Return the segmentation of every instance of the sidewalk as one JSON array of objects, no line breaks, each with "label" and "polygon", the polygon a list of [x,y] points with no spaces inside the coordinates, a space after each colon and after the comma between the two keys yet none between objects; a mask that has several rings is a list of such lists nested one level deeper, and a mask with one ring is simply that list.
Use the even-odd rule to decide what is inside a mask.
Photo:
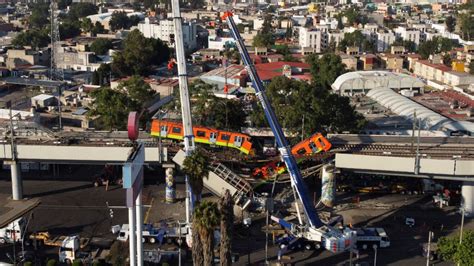
[{"label": "sidewalk", "polygon": [[20,200],[22,201],[16,201],[12,200],[10,195],[4,194],[0,194],[0,228],[6,226],[7,224],[20,217],[37,206],[40,202],[39,198]]}]

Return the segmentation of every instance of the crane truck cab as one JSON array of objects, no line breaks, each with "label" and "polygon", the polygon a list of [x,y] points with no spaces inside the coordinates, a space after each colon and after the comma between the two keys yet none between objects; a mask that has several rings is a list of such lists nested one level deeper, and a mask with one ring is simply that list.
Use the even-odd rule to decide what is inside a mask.
[{"label": "crane truck cab", "polygon": [[22,236],[24,232],[25,220],[24,218],[18,218],[6,226],[2,228],[0,228],[0,245],[2,245],[8,243],[21,242]]},{"label": "crane truck cab", "polygon": [[80,247],[81,245],[79,236],[75,235],[73,236],[69,236],[64,239],[59,249],[59,262],[69,264],[75,261],[75,260],[79,260],[83,262],[87,262],[90,260],[90,256],[88,253],[80,251]]},{"label": "crane truck cab", "polygon": [[370,247],[371,248],[384,248],[390,246],[390,240],[386,232],[383,228],[356,228],[357,235],[356,239],[357,247],[365,250]]}]

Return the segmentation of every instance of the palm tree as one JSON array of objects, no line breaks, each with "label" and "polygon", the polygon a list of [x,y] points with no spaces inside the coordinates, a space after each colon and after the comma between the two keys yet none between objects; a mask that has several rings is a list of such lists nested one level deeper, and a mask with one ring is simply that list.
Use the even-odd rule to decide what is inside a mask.
[{"label": "palm tree", "polygon": [[186,157],[183,164],[183,172],[188,176],[189,184],[197,202],[201,200],[200,199],[204,185],[203,178],[207,178],[209,173],[209,158],[203,153],[201,149],[197,148],[191,155]]},{"label": "palm tree", "polygon": [[220,210],[221,216],[220,227],[221,231],[220,248],[220,266],[230,266],[232,262],[231,256],[232,246],[232,229],[234,221],[234,215],[233,208],[234,204],[233,199],[229,191],[230,190],[226,190],[224,195],[221,199],[219,203]]},{"label": "palm tree", "polygon": [[[205,201],[196,206],[194,210],[193,219],[193,239],[199,239],[200,244],[202,252],[197,251],[196,253],[194,249],[197,243],[193,243],[193,259],[194,265],[200,265],[209,266],[213,265],[214,253],[214,229],[219,225],[220,217],[221,216],[219,210],[217,203]],[[195,236],[196,233],[200,236]],[[197,246],[196,249],[200,249]]]}]

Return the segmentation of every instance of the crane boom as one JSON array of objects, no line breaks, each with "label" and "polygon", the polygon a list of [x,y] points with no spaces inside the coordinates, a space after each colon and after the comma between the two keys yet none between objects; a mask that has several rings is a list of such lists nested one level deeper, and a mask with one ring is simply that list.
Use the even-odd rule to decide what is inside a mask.
[{"label": "crane boom", "polygon": [[[188,81],[187,76],[185,55],[183,38],[182,23],[182,18],[180,13],[179,0],[171,0],[174,25],[175,40],[176,60],[178,72],[181,108],[183,127],[184,144],[186,156],[188,156],[195,150],[195,145],[192,124],[192,120],[188,86]],[[186,188],[187,192],[186,203],[186,222],[189,223],[190,219],[190,215],[194,201],[194,197],[189,185],[188,179],[186,176]],[[190,202],[192,206],[189,206]]]},{"label": "crane boom", "polygon": [[252,81],[253,86],[256,90],[256,94],[263,108],[266,118],[275,137],[282,159],[285,163],[291,178],[292,183],[303,206],[304,211],[310,226],[314,228],[319,228],[324,225],[317,214],[314,206],[312,206],[312,201],[310,200],[307,188],[303,180],[295,159],[290,150],[291,149],[281,127],[266,95],[264,86],[252,62],[235,23],[231,12],[226,12],[222,19],[226,19],[231,33],[236,43],[247,71]]}]

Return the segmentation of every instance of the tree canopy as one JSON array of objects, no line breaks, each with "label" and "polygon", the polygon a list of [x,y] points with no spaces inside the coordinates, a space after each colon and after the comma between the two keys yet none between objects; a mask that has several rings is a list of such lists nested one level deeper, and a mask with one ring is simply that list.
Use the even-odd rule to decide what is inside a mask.
[{"label": "tree canopy", "polygon": [[41,29],[42,29],[49,24],[49,5],[46,3],[38,3],[34,5],[33,5],[31,14],[28,18],[28,23],[30,28]]},{"label": "tree canopy", "polygon": [[369,52],[373,53],[377,52],[376,49],[376,43],[372,41],[371,41],[363,35],[361,31],[357,30],[352,33],[345,33],[344,36],[343,40],[340,41],[339,46],[339,50],[345,52],[346,48],[350,46],[355,46],[365,52]]},{"label": "tree canopy", "polygon": [[[142,111],[154,94],[149,85],[145,83],[141,77],[137,76],[134,76],[129,79],[119,84],[118,89],[112,89],[109,87],[102,87],[92,92],[91,95],[94,99],[90,116],[100,116],[99,120],[108,130],[117,129],[125,129],[129,111]],[[142,118],[146,119],[146,115]]]},{"label": "tree canopy", "polygon": [[275,39],[273,35],[274,30],[271,24],[273,18],[271,14],[267,14],[264,19],[264,21],[260,30],[258,34],[254,37],[252,45],[255,47],[265,47],[269,48],[271,46],[275,44]]},{"label": "tree canopy", "polygon": [[145,75],[150,71],[152,66],[161,64],[169,59],[170,52],[168,46],[159,39],[149,38],[145,38],[137,28],[129,33],[123,43],[123,51],[117,52],[113,55],[112,70],[117,76],[138,75]]},{"label": "tree canopy", "polygon": [[78,3],[72,3],[69,9],[68,16],[71,20],[78,20],[78,19],[86,17],[90,15],[97,14],[98,10],[98,7],[92,3],[82,2]]},{"label": "tree canopy", "polygon": [[[362,115],[358,114],[350,104],[349,98],[329,93],[329,91],[316,84],[309,84],[303,81],[294,80],[281,76],[273,79],[266,89],[267,95],[274,109],[282,127],[286,128],[295,133],[301,132],[303,121],[302,123],[303,116],[305,121],[304,126],[305,138],[316,132],[331,132],[356,131],[365,125],[365,121]],[[254,110],[251,117],[252,121],[258,126],[266,126],[263,115],[263,110],[259,107]]]},{"label": "tree canopy", "polygon": [[[200,80],[195,80],[190,84],[189,89],[190,96],[193,102],[192,105],[192,116],[195,123],[199,125],[223,129],[240,131],[241,127],[245,124],[246,115],[243,111],[243,105],[241,101],[232,99],[225,99],[216,97],[213,93],[216,88],[212,85],[205,83]],[[168,109],[173,109],[180,110],[179,95],[179,91],[175,91],[175,101],[168,106]]]},{"label": "tree canopy", "polygon": [[114,12],[112,15],[110,22],[109,23],[111,31],[115,31],[123,29],[129,29],[129,28],[138,24],[140,20],[138,16],[132,16],[128,17],[126,12]]},{"label": "tree canopy", "polygon": [[32,46],[34,48],[40,48],[48,46],[50,42],[50,38],[48,34],[48,30],[46,29],[32,29],[22,32],[20,32],[12,41],[12,45],[18,47],[28,46]]},{"label": "tree canopy", "polygon": [[306,62],[310,65],[312,77],[312,83],[319,86],[325,90],[330,90],[332,84],[336,79],[339,76],[346,72],[345,67],[341,60],[340,56],[333,54],[325,54],[320,58],[316,55],[310,55],[306,57]]},{"label": "tree canopy", "polygon": [[397,38],[392,44],[391,46],[403,46],[407,52],[408,52],[412,53],[417,51],[416,47],[416,43],[415,43],[412,41],[408,40],[404,40],[401,38]]},{"label": "tree canopy", "polygon": [[431,55],[452,50],[452,49],[454,45],[452,40],[447,38],[439,37],[435,37],[431,40],[427,41],[419,45],[418,51],[420,55],[423,59],[427,59]]},{"label": "tree canopy", "polygon": [[474,249],[474,231],[468,229],[463,235],[462,243],[459,245],[459,236],[447,237],[442,237],[438,240],[437,244],[439,253],[444,260],[450,261],[463,266],[474,265],[474,253],[472,252]]},{"label": "tree canopy", "polygon": [[93,41],[90,47],[90,51],[94,52],[97,55],[104,55],[108,53],[109,49],[113,48],[113,44],[111,40],[109,39],[99,38]]}]

